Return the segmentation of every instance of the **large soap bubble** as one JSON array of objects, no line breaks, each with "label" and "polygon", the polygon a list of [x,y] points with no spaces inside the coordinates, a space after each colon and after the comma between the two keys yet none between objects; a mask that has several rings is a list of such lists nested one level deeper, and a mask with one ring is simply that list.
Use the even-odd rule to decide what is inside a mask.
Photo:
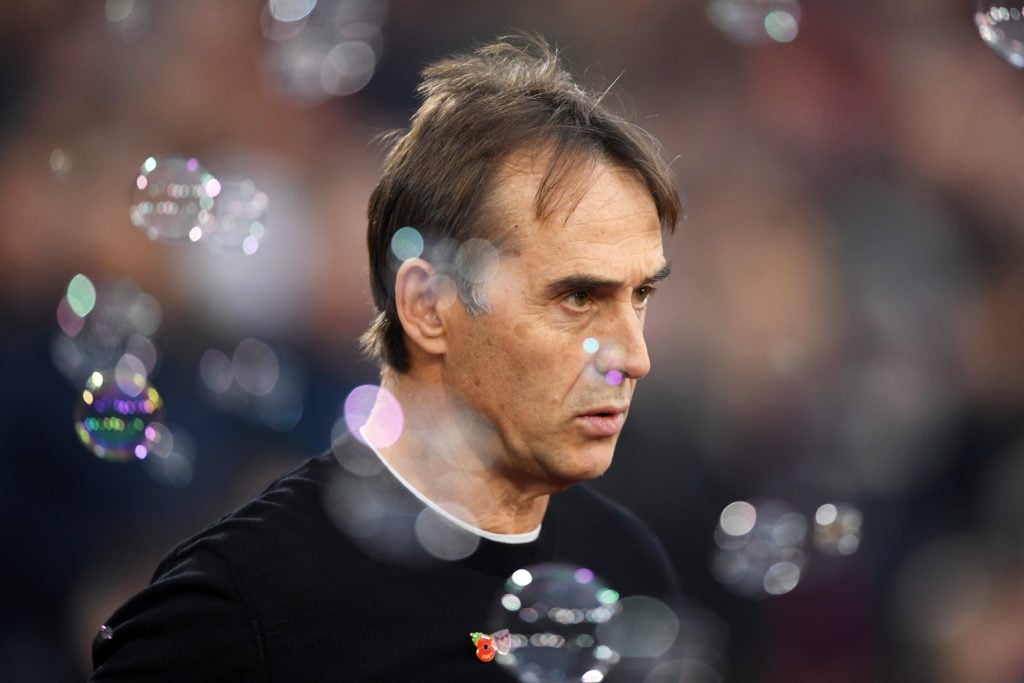
[{"label": "large soap bubble", "polygon": [[604,584],[590,569],[569,564],[550,563],[520,568],[509,577],[492,616],[490,637],[498,663],[522,683],[538,683],[574,681],[587,683],[601,681],[621,655],[600,639],[599,627],[612,621],[620,612],[619,593]]},{"label": "large soap bubble", "polygon": [[131,222],[153,240],[172,242],[199,241],[213,221],[214,198],[220,193],[220,182],[193,157],[172,155],[152,156],[144,160],[136,177],[131,201],[130,214]]}]

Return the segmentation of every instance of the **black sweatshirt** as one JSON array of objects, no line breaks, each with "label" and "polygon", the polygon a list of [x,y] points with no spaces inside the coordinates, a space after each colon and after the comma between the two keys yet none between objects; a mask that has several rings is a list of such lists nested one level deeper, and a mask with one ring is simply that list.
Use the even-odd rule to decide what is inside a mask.
[{"label": "black sweatshirt", "polygon": [[[551,498],[538,539],[525,543],[499,543],[423,516],[424,504],[387,471],[370,450],[352,439],[334,451],[309,460],[264,489],[259,495],[172,550],[161,562],[151,583],[116,611],[94,639],[92,681],[172,682],[195,681],[286,682],[421,681],[512,681],[524,669],[503,665],[507,657],[486,663],[479,660],[470,632],[490,633],[509,623],[500,600],[514,571],[555,562],[586,568],[621,596],[651,596],[671,603],[676,597],[675,577],[660,543],[634,515],[580,483]],[[637,681],[654,662],[625,656],[604,681]],[[424,529],[441,530],[422,542]]]}]

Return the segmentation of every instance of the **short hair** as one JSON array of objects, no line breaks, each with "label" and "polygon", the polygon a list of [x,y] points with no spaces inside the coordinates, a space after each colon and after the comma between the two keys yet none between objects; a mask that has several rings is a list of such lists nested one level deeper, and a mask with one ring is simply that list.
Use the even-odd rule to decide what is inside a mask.
[{"label": "short hair", "polygon": [[407,225],[416,229],[428,247],[423,256],[442,272],[452,276],[461,299],[472,314],[486,310],[477,279],[462,277],[451,264],[460,244],[485,239],[498,248],[516,238],[488,219],[495,182],[511,155],[522,150],[541,150],[552,154],[533,206],[538,219],[545,219],[559,209],[569,182],[579,173],[579,164],[606,161],[632,171],[651,193],[664,235],[672,232],[681,213],[681,202],[669,167],[660,156],[658,144],[648,133],[603,106],[604,92],[590,92],[581,87],[560,63],[559,54],[540,37],[523,34],[505,37],[427,66],[417,92],[423,98],[408,130],[398,133],[384,163],[382,175],[369,200],[367,238],[370,260],[370,283],[377,316],[361,339],[362,349],[372,358],[400,372],[409,370],[409,354],[396,307],[394,292],[397,258],[391,247],[396,232]]}]

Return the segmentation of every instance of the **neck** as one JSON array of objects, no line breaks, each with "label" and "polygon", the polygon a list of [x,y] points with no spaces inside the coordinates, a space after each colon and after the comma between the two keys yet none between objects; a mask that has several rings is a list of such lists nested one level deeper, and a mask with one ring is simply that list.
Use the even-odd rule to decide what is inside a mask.
[{"label": "neck", "polygon": [[[489,532],[501,534],[526,533],[536,528],[542,521],[551,491],[530,482],[518,481],[508,470],[500,439],[490,424],[466,406],[441,383],[417,374],[384,371],[381,385],[398,400],[403,412],[403,428],[397,442],[377,450],[393,469],[421,493],[470,525]],[[375,412],[366,425],[371,428],[376,417]]]}]

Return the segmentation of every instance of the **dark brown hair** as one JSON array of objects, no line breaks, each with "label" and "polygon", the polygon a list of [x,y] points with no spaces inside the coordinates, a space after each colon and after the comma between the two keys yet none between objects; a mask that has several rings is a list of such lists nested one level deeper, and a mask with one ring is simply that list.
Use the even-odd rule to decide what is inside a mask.
[{"label": "dark brown hair", "polygon": [[458,275],[451,266],[457,248],[472,238],[485,238],[499,248],[516,237],[495,227],[488,217],[493,186],[510,154],[522,150],[549,151],[551,161],[535,198],[536,217],[543,220],[560,208],[567,187],[579,174],[579,164],[607,161],[633,171],[650,191],[664,232],[671,234],[682,210],[671,172],[660,156],[656,142],[644,131],[604,107],[603,94],[585,91],[560,64],[558,53],[541,38],[517,34],[429,65],[417,90],[423,102],[411,120],[411,127],[397,137],[385,161],[381,178],[371,196],[368,209],[368,236],[371,288],[378,315],[361,339],[364,350],[372,357],[400,372],[408,370],[408,354],[394,299],[394,277],[398,260],[390,247],[396,231],[407,226],[415,228],[428,246],[423,257],[454,278],[460,296],[471,312],[480,313],[487,307],[475,294],[478,284]]}]

